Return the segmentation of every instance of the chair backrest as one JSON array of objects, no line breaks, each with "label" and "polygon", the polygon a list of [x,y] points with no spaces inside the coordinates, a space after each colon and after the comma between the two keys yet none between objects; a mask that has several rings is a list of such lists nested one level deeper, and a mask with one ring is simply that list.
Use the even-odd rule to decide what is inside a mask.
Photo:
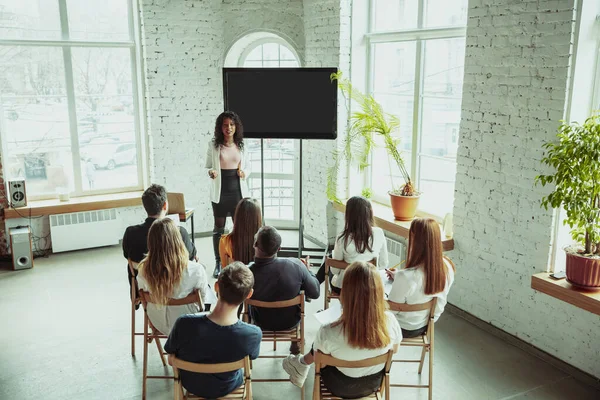
[{"label": "chair backrest", "polygon": [[134,275],[135,277],[135,270],[137,270],[139,265],[139,263],[135,262],[128,258],[128,266],[131,273],[133,277]]},{"label": "chair backrest", "polygon": [[414,304],[398,303],[388,300],[388,304],[391,311],[402,312],[413,312],[417,311],[430,310],[430,316],[433,316],[437,301],[436,296],[426,303]]},{"label": "chair backrest", "polygon": [[250,299],[246,299],[244,302],[244,306],[243,319],[246,323],[250,321],[249,310],[249,306],[254,306],[254,307],[275,309],[278,308],[285,308],[297,305],[299,305],[301,310],[301,318],[304,318],[305,300],[305,295],[304,291],[301,291],[300,294],[293,298],[288,300],[268,302]]},{"label": "chair backrest", "polygon": [[[336,268],[344,270],[351,264],[343,260],[338,260],[328,257],[327,256],[325,263],[326,271],[329,271],[329,268]],[[374,265],[377,266],[377,258],[374,258],[369,262]]]},{"label": "chair backrest", "polygon": [[184,194],[182,193],[168,192],[167,195],[168,209],[167,214],[185,214],[185,205]]},{"label": "chair backrest", "polygon": [[250,375],[250,361],[249,356],[247,356],[237,361],[226,363],[206,364],[194,363],[181,360],[175,357],[171,357],[171,363],[174,368],[191,372],[200,373],[219,373],[235,371],[244,368],[247,373],[248,378]]},{"label": "chair backrest", "polygon": [[[185,297],[180,299],[169,299],[167,305],[170,306],[175,306],[191,304],[195,303],[199,304],[201,310],[203,309],[203,305],[201,297],[199,291],[196,289],[189,294]],[[143,290],[139,290],[140,297],[145,308],[148,303],[153,303],[151,300],[150,293]]]},{"label": "chair backrest", "polygon": [[385,372],[388,373],[391,367],[393,352],[392,348],[385,353],[379,356],[373,357],[367,359],[352,361],[338,359],[328,354],[325,354],[320,351],[315,351],[315,364],[316,372],[319,372],[322,367],[327,366],[331,366],[347,368],[359,368],[375,366],[381,364],[385,364]]}]

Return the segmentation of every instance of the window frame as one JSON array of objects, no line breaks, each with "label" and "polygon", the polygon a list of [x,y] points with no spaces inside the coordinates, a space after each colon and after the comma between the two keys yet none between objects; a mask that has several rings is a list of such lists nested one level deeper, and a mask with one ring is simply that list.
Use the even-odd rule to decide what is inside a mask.
[{"label": "window frame", "polygon": [[[124,0],[126,4],[128,15],[129,40],[115,41],[87,40],[71,40],[69,34],[69,28],[67,0],[53,0],[58,3],[61,34],[61,38],[56,40],[36,39],[0,39],[0,46],[47,47],[59,49],[62,53],[65,78],[65,88],[67,104],[68,118],[73,171],[73,190],[69,192],[71,197],[77,197],[130,192],[144,189],[147,182],[147,143],[141,132],[145,132],[145,121],[144,117],[146,109],[144,99],[143,71],[142,67],[143,61],[141,45],[141,29],[137,2],[133,0]],[[82,169],[80,161],[80,153],[79,132],[74,85],[72,52],[74,48],[121,49],[129,49],[132,91],[133,120],[137,162],[137,184],[132,186],[103,189],[83,190]],[[56,198],[56,194],[52,193],[35,194],[27,193],[28,200],[43,200]],[[6,148],[6,142],[3,138],[4,134],[0,129],[0,136],[2,159],[7,160],[9,153]],[[6,181],[17,178],[7,175],[7,170],[3,168],[4,177]]]},{"label": "window frame", "polygon": [[[378,32],[374,30],[376,14],[376,0],[369,0],[369,15],[367,25],[367,31],[364,35],[366,46],[367,59],[366,66],[366,90],[368,94],[374,94],[374,77],[375,53],[374,48],[376,44],[387,43],[416,42],[414,95],[413,102],[412,139],[410,173],[418,188],[421,180],[420,161],[421,157],[436,157],[421,153],[421,143],[423,120],[423,95],[425,60],[425,44],[427,40],[441,39],[466,38],[467,26],[446,26],[424,27],[425,15],[427,4],[427,0],[418,0],[417,28],[403,30]],[[374,169],[370,166],[366,169],[363,180],[365,187],[372,187]],[[382,196],[377,193],[373,193],[372,200],[390,206],[390,196]],[[434,216],[442,218],[443,214]],[[371,165],[373,155],[371,154]]]}]

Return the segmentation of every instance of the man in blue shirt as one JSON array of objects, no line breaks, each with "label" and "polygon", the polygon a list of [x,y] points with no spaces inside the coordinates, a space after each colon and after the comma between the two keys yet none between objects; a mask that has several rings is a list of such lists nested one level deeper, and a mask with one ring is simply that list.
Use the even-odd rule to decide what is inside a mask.
[{"label": "man in blue shirt", "polygon": [[[254,278],[252,272],[242,262],[234,262],[222,270],[215,287],[219,299],[211,314],[190,314],[181,316],[176,322],[164,347],[170,358],[174,356],[184,361],[211,364],[237,361],[249,355],[251,359],[256,359],[259,354],[262,332],[258,327],[244,323],[238,319],[237,312],[239,305],[253,294]],[[217,398],[227,395],[243,383],[243,374],[241,370],[214,374],[202,374],[181,370],[182,386],[192,394],[207,398]]]}]

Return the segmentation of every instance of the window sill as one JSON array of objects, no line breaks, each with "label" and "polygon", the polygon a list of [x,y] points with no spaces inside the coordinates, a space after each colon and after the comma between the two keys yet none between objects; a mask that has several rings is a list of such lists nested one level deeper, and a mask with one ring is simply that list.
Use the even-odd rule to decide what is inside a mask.
[{"label": "window sill", "polygon": [[[399,221],[395,220],[392,212],[391,207],[373,202],[372,204],[376,225],[384,230],[404,238],[408,238],[410,225],[412,221]],[[442,242],[444,251],[450,251],[454,249],[454,238],[443,238]],[[333,202],[333,206],[335,210],[345,213],[345,204]]]},{"label": "window sill", "polygon": [[89,211],[121,207],[140,206],[142,191],[77,197],[64,202],[57,199],[29,201],[27,206],[15,208],[5,208],[4,213],[4,219],[25,218],[75,212]]},{"label": "window sill", "polygon": [[556,280],[550,278],[549,273],[539,273],[532,276],[531,287],[536,290],[580,308],[591,312],[600,316],[600,291],[586,291],[575,288],[564,279]]}]

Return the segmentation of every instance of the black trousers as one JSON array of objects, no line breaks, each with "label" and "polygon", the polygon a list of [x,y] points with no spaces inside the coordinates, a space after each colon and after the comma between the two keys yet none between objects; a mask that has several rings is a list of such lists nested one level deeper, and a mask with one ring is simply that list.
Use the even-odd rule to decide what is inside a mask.
[{"label": "black trousers", "polygon": [[401,327],[403,338],[412,338],[420,336],[426,333],[428,326],[429,325],[424,326],[424,327],[413,330],[406,330],[402,328]]},{"label": "black trousers", "polygon": [[328,366],[321,369],[321,378],[326,388],[335,396],[347,399],[355,399],[365,397],[370,395],[379,389],[383,380],[385,374],[383,370],[379,373],[358,378],[349,377],[341,372],[336,367]]},{"label": "black trousers", "polygon": [[[325,264],[323,263],[320,267],[316,275],[317,279],[318,279],[319,283],[323,283],[325,280]],[[332,279],[334,275],[329,270],[329,282],[332,293],[337,294],[335,295],[340,295],[341,291],[341,289],[337,287],[335,287],[332,283]]]}]

